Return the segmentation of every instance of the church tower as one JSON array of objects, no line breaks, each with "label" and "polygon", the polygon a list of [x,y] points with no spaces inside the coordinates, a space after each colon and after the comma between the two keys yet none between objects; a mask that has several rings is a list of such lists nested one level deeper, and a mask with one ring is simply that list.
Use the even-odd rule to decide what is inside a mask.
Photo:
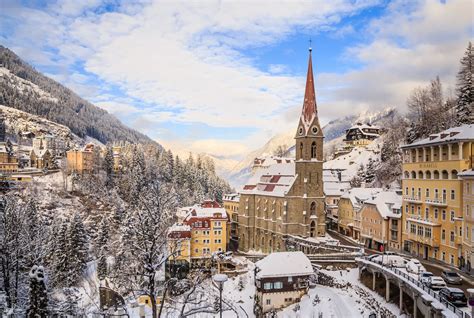
[{"label": "church tower", "polygon": [[309,50],[309,59],[304,100],[301,114],[295,138],[296,145],[295,149],[296,153],[296,186],[294,195],[301,196],[305,202],[303,207],[306,217],[307,223],[310,227],[310,236],[315,236],[324,235],[325,231],[324,197],[323,186],[323,142],[324,136],[319,122],[312,65],[311,47]]}]

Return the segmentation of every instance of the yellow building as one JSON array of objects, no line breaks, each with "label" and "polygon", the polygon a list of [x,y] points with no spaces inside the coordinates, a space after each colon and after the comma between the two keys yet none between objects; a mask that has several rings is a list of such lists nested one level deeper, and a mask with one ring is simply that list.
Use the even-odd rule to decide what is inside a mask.
[{"label": "yellow building", "polygon": [[463,241],[462,180],[457,177],[459,172],[472,168],[472,148],[474,140],[474,125],[464,125],[433,134],[424,139],[402,147],[403,153],[403,179],[402,183],[403,193],[402,235],[403,249],[412,254],[426,259],[431,258],[457,266],[461,258]]},{"label": "yellow building", "polygon": [[402,198],[401,193],[393,191],[382,191],[375,194],[369,199],[364,202],[360,210],[360,228],[362,241],[367,248],[383,251],[390,250],[400,250],[401,242],[401,212]]},{"label": "yellow building", "polygon": [[227,242],[229,250],[237,251],[238,247],[238,212],[240,201],[240,196],[237,192],[232,194],[223,194],[223,201],[224,207],[229,218],[229,225],[227,228]]},{"label": "yellow building", "polygon": [[7,174],[14,173],[18,171],[18,161],[14,154],[9,150],[6,142],[0,142],[0,173],[5,173]]},{"label": "yellow building", "polygon": [[67,151],[67,168],[69,172],[78,172],[76,173],[90,172],[93,170],[94,164],[94,144],[88,144],[83,150],[79,150],[75,149],[73,150]]},{"label": "yellow building", "polygon": [[464,233],[462,245],[463,253],[463,257],[465,261],[465,266],[468,271],[471,271],[474,260],[473,245],[474,247],[474,170],[470,170],[466,171],[459,174],[462,180],[463,197],[463,201],[462,205],[464,210]]},{"label": "yellow building", "polygon": [[354,238],[355,239],[360,240],[361,231],[360,216],[360,210],[364,201],[372,198],[372,196],[383,190],[379,188],[353,188],[346,191],[340,198],[338,205],[338,231],[343,234]]},{"label": "yellow building", "polygon": [[196,263],[203,263],[210,259],[213,254],[217,252],[225,252],[227,248],[227,242],[226,238],[228,217],[224,208],[203,203],[202,205],[197,205],[184,209],[179,209],[178,214],[187,209],[187,214],[182,223],[176,224],[169,229],[168,236],[168,246],[169,252],[177,256],[171,260],[182,262],[185,261],[191,264]]}]

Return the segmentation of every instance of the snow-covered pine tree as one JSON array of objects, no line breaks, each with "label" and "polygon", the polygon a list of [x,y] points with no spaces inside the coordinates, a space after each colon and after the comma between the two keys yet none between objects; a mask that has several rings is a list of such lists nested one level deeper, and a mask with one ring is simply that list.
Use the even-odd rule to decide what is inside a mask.
[{"label": "snow-covered pine tree", "polygon": [[474,49],[470,41],[464,55],[460,61],[460,68],[457,75],[457,91],[456,114],[456,125],[471,124],[474,122],[474,89],[473,85],[474,55]]},{"label": "snow-covered pine tree", "polygon": [[101,222],[99,230],[99,234],[97,240],[96,248],[97,256],[97,270],[98,278],[101,280],[105,279],[107,275],[107,260],[108,250],[109,228],[109,224],[104,216]]},{"label": "snow-covered pine tree", "polygon": [[68,230],[69,226],[67,221],[59,221],[56,226],[54,224],[49,236],[49,254],[48,258],[49,266],[52,271],[52,275],[51,280],[54,287],[62,287],[67,286],[67,280],[70,269],[69,251],[68,236]]},{"label": "snow-covered pine tree", "polygon": [[45,282],[45,275],[44,268],[41,266],[34,265],[31,269],[29,273],[30,284],[29,297],[29,306],[27,312],[27,317],[29,318],[48,317],[48,297]]},{"label": "snow-covered pine tree", "polygon": [[108,189],[112,188],[114,184],[114,163],[113,150],[111,145],[106,146],[106,150],[103,162],[103,171],[104,169],[106,175],[106,179],[105,184]]},{"label": "snow-covered pine tree", "polygon": [[69,269],[67,277],[67,286],[71,287],[76,286],[83,274],[86,267],[88,255],[88,240],[87,236],[81,216],[77,212],[73,218],[69,227],[67,235],[68,255],[68,264]]}]

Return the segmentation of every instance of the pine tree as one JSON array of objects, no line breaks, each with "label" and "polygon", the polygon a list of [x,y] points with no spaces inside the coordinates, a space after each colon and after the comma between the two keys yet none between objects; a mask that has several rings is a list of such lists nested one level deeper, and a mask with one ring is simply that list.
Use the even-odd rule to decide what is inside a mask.
[{"label": "pine tree", "polygon": [[107,246],[109,237],[109,225],[105,217],[101,223],[98,237],[97,242],[97,247],[96,247],[98,255],[97,270],[98,278],[103,281],[107,275],[107,255],[108,250]]},{"label": "pine tree", "polygon": [[30,271],[29,275],[30,281],[29,302],[29,306],[27,312],[27,317],[31,318],[44,317],[48,317],[48,299],[46,287],[45,282],[45,275],[43,267],[34,265]]},{"label": "pine tree", "polygon": [[457,75],[457,92],[456,115],[456,125],[471,124],[474,122],[474,113],[473,115],[474,101],[473,73],[474,65],[474,49],[471,42],[469,42],[468,46],[460,62],[460,68]]},{"label": "pine tree", "polygon": [[67,279],[67,286],[76,286],[82,276],[86,266],[88,253],[88,244],[87,235],[85,231],[84,226],[82,219],[78,213],[76,213],[73,218],[67,233],[68,251],[68,265],[69,269]]},{"label": "pine tree", "polygon": [[113,187],[114,183],[114,163],[113,150],[112,148],[109,144],[106,148],[106,152],[105,154],[103,164],[104,162],[104,166],[103,168],[106,174],[106,187],[110,189],[111,188]]}]

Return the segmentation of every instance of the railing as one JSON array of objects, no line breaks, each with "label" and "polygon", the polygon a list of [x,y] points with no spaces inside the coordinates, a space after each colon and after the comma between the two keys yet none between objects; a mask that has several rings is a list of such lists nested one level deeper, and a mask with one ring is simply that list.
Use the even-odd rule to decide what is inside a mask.
[{"label": "railing", "polygon": [[421,197],[417,196],[404,196],[403,199],[405,201],[415,203],[422,203]]},{"label": "railing", "polygon": [[438,206],[447,206],[447,200],[445,199],[427,199],[426,198],[425,203]]},{"label": "railing", "polygon": [[[415,285],[422,290],[445,306],[449,310],[454,313],[460,318],[472,318],[470,314],[463,311],[448,301],[440,297],[439,294],[418,280],[397,268],[383,267],[383,270],[393,273],[404,278]],[[376,262],[368,260],[367,257],[364,257],[365,260],[375,264],[384,265],[380,262]]]}]

